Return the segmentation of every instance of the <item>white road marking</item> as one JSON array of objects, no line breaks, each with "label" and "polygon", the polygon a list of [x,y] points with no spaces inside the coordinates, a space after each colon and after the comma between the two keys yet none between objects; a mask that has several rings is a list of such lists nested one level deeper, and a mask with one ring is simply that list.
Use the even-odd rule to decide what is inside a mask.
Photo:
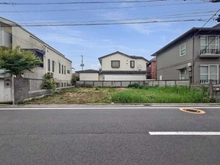
[{"label": "white road marking", "polygon": [[17,107],[13,108],[1,107],[0,110],[79,110],[77,109],[86,110],[103,110],[105,109],[110,110],[127,109],[175,109],[178,107],[151,107],[137,106],[125,107],[127,106],[122,107],[118,106],[119,107],[105,107],[107,106],[99,107],[90,107],[87,106],[83,107],[34,107],[34,108],[32,107],[28,108],[30,107],[26,107],[20,108],[22,107],[15,108]]},{"label": "white road marking", "polygon": [[[82,106],[64,107],[59,107],[61,106],[56,107],[50,106],[52,107],[40,107],[42,106],[36,107],[8,107],[0,106],[0,110],[33,110],[74,110],[81,109],[85,110],[87,109],[96,110],[101,109],[99,110],[106,109],[110,110],[127,109],[163,109],[176,109],[181,107],[177,106],[179,107],[175,106],[172,107],[164,106],[157,107],[153,106],[143,106],[139,105],[129,106],[108,106],[104,105],[100,106],[91,106],[87,105],[89,106]],[[220,111],[220,107],[194,107],[192,108],[209,109],[219,109]]]},{"label": "white road marking", "polygon": [[174,135],[182,135],[186,136],[189,135],[187,136],[196,135],[203,136],[218,135],[219,137],[220,133],[220,132],[149,132],[150,135],[167,135],[165,136]]}]

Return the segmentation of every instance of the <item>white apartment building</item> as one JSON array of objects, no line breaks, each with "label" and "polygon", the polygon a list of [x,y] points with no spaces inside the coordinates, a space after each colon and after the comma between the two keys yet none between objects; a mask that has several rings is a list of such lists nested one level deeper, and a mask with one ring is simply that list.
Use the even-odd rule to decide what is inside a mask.
[{"label": "white apartment building", "polygon": [[52,74],[56,82],[58,87],[65,86],[69,84],[71,84],[72,72],[72,63],[73,62],[68,59],[61,53],[40,39],[33,34],[29,32],[16,23],[1,17],[0,18],[0,46],[7,47],[12,46],[12,48],[14,48],[18,45],[21,49],[28,50],[32,51],[34,54],[42,59],[43,63],[42,65],[33,69],[33,72],[25,71],[24,70],[23,77],[25,78],[38,79],[42,79],[45,73],[49,73],[48,72]]}]

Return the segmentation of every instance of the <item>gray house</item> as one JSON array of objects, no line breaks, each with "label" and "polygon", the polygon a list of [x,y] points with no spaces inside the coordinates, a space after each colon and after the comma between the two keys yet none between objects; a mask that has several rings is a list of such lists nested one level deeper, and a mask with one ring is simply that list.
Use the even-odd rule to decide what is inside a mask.
[{"label": "gray house", "polygon": [[157,57],[157,80],[184,80],[182,79],[189,80],[195,84],[208,84],[211,79],[214,83],[219,83],[219,79],[220,53],[220,24],[210,28],[193,28],[183,34],[159,50],[151,55]]}]

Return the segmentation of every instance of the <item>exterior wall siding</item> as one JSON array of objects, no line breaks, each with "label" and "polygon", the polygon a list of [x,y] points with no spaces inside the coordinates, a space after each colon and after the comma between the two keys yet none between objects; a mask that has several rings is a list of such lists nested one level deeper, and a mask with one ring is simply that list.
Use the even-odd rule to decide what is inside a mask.
[{"label": "exterior wall siding", "polygon": [[[44,68],[46,68],[46,72],[50,72],[54,74],[53,75],[54,79],[58,82],[66,82],[70,83],[70,81],[72,77],[72,69],[71,62],[63,57],[59,55],[57,55],[57,53],[52,50],[48,48],[46,50],[46,55],[45,64]],[[50,59],[50,71],[48,71],[48,59]],[[52,61],[54,61],[54,73],[52,70]],[[59,63],[61,66],[61,71],[59,74]],[[63,69],[64,69],[67,70],[62,72],[62,66],[63,64]],[[68,70],[71,72],[67,73],[67,71]]]},{"label": "exterior wall siding", "polygon": [[[141,59],[133,59],[123,55],[119,53],[116,53],[116,54],[102,58],[102,70],[105,71],[113,70],[114,71],[135,71],[142,70],[140,71],[146,70],[146,64],[147,62],[145,60]],[[118,68],[112,68],[111,65],[111,61],[113,60],[119,60],[120,62],[120,67]],[[130,67],[130,61],[133,60],[135,61],[135,67],[133,68]]]},{"label": "exterior wall siding", "polygon": [[[178,68],[179,67],[173,67],[171,68],[166,69],[158,71],[157,72],[157,80],[180,80],[180,74]],[[188,80],[189,78],[189,72],[186,67],[186,74],[184,74],[184,79]]]},{"label": "exterior wall siding", "polygon": [[[192,46],[192,39],[190,38],[189,38],[182,40],[183,41],[177,43],[167,50],[157,55],[157,65],[156,63],[157,69],[157,80],[160,80],[161,74],[163,80],[179,80],[179,71],[178,69],[182,66],[187,66],[189,62],[190,64],[192,61],[192,55],[193,51]],[[182,56],[180,56],[180,46],[185,43],[186,45],[186,55]],[[187,74],[185,79],[186,79],[190,76]]]},{"label": "exterior wall siding", "polygon": [[99,74],[97,73],[80,73],[80,81],[98,81],[99,79]]},{"label": "exterior wall siding", "polygon": [[110,75],[103,75],[104,79],[104,81],[131,81],[140,80],[138,81],[146,80],[146,76],[145,74],[131,75],[119,75],[114,74]]},{"label": "exterior wall siding", "polygon": [[44,74],[45,72],[44,73],[44,69],[45,68],[37,67],[33,69],[32,72],[26,70],[23,72],[23,76],[24,78],[37,79],[43,79]]}]

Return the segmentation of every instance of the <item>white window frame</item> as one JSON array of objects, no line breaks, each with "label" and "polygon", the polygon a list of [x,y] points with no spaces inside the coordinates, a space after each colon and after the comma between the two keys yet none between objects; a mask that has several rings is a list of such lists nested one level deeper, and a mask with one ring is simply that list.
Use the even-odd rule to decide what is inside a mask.
[{"label": "white window frame", "polygon": [[186,55],[186,43],[184,43],[180,45],[179,50],[179,55],[182,56]]},{"label": "white window frame", "polygon": [[130,62],[130,68],[135,68],[135,62],[136,61],[132,60]]},{"label": "white window frame", "polygon": [[[211,76],[212,75],[214,74],[210,72],[210,67],[212,66],[216,66],[217,67],[217,71],[216,76],[217,84],[219,81],[219,65],[217,64],[209,64],[207,65],[200,65],[200,69],[202,66],[205,67],[203,66],[208,67],[208,73],[206,74],[202,74],[203,75],[207,75],[208,77],[207,83],[202,83],[204,84],[208,84]],[[200,76],[201,78],[201,68],[200,70]],[[200,80],[201,82],[201,79]]]},{"label": "white window frame", "polygon": [[[185,69],[180,69],[179,72],[179,78],[180,80],[184,80],[185,79],[186,69],[184,68]],[[184,72],[180,72],[183,70],[184,70]]]},{"label": "white window frame", "polygon": [[[205,50],[204,49],[204,48],[202,49],[202,47],[206,47],[205,48],[206,49],[210,49],[210,44],[211,46],[210,42],[210,39],[208,38],[215,37],[215,41],[214,39],[215,44],[213,45],[215,45],[215,49],[219,49],[219,36],[217,35],[203,35],[201,36],[200,37],[200,50]],[[207,44],[202,44],[201,40],[204,39],[207,41]]]},{"label": "white window frame", "polygon": [[[114,68],[120,68],[120,60],[112,60],[111,63],[111,67]],[[117,63],[117,67],[116,65]]]}]

